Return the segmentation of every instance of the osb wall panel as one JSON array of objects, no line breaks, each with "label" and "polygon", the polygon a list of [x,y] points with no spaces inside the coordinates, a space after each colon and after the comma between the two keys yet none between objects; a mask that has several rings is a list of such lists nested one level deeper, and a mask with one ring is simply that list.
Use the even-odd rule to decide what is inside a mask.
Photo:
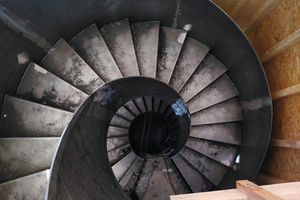
[{"label": "osb wall panel", "polygon": [[[272,47],[295,31],[300,28],[300,0],[283,0],[248,36],[259,56],[260,56]],[[296,44],[274,58],[263,64],[270,87],[271,93],[300,83],[300,44]],[[300,140],[300,94],[296,94],[285,98],[279,99],[273,101],[273,123],[271,139],[294,140]],[[289,181],[300,181],[300,149],[293,149],[277,147],[270,147],[267,154],[261,170],[266,173],[276,176]]]}]

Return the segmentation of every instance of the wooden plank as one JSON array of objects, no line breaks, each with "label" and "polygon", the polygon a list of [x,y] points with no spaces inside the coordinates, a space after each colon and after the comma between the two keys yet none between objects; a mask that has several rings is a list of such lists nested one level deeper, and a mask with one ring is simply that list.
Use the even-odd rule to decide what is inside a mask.
[{"label": "wooden plank", "polygon": [[[229,190],[224,190],[208,192],[197,193],[178,195],[170,196],[170,200],[197,200],[201,199],[210,200],[248,200],[250,199],[236,189],[231,189]],[[292,200],[299,199],[300,195],[300,182],[295,182],[291,183],[286,183],[262,186],[260,187],[271,192],[286,200]]]},{"label": "wooden plank", "polygon": [[260,172],[256,175],[255,180],[258,180],[264,183],[265,184],[275,184],[281,183],[285,183],[289,182],[285,180],[278,177],[273,176],[262,172]]},{"label": "wooden plank", "polygon": [[268,145],[273,146],[281,147],[292,148],[300,148],[300,141],[290,140],[279,140],[271,139],[270,142],[270,144]]},{"label": "wooden plank", "polygon": [[262,188],[251,182],[247,180],[242,180],[236,182],[237,189],[242,193],[248,197],[253,200],[283,200],[283,199],[272,193]]},{"label": "wooden plank", "polygon": [[287,49],[292,46],[299,42],[300,42],[300,29],[298,29],[290,35],[281,41],[276,45],[266,52],[260,57],[261,62],[265,62],[271,59]]},{"label": "wooden plank", "polygon": [[278,92],[274,92],[270,95],[272,96],[272,100],[273,100],[289,96],[295,94],[300,93],[300,84],[298,84],[293,86],[277,91]]},{"label": "wooden plank", "polygon": [[225,11],[239,26],[246,34],[249,34],[267,15],[283,0],[266,0],[262,1],[244,0],[210,0],[213,2]]}]

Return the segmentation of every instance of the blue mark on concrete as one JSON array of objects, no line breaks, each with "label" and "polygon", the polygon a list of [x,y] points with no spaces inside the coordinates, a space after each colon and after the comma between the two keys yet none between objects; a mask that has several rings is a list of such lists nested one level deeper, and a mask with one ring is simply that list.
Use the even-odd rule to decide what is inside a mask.
[{"label": "blue mark on concrete", "polygon": [[7,117],[6,113],[5,115],[4,113],[4,117]]},{"label": "blue mark on concrete", "polygon": [[53,81],[50,85],[51,88],[54,84]]},{"label": "blue mark on concrete", "polygon": [[183,116],[181,115],[186,114],[188,113],[188,109],[184,101],[180,98],[179,100],[178,98],[174,104],[172,104],[172,107],[174,111],[177,116]]}]

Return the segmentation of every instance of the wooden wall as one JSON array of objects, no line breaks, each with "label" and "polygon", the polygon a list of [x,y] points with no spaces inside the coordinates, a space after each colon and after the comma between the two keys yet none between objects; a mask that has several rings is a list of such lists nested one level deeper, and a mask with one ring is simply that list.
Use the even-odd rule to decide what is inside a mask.
[{"label": "wooden wall", "polygon": [[273,10],[282,0],[210,0],[213,2],[223,9],[241,28],[246,34],[250,33],[265,17],[265,16]]},{"label": "wooden wall", "polygon": [[[283,0],[252,32],[248,34],[249,39],[253,45],[258,55],[260,56],[274,46],[287,37],[295,31],[300,28],[300,0]],[[263,63],[264,68],[270,87],[272,93],[282,89],[295,85],[300,84],[300,43],[297,43],[267,62]],[[286,140],[296,140],[300,141],[300,93],[274,100],[273,101],[273,122],[271,139]],[[295,148],[273,147],[269,147],[265,160],[261,168],[261,171],[288,181],[300,181],[300,149]]]}]

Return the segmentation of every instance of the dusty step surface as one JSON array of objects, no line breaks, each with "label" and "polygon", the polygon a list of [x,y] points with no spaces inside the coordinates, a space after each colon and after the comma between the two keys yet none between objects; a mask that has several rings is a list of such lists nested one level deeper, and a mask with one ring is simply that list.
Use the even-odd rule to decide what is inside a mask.
[{"label": "dusty step surface", "polygon": [[49,170],[46,170],[33,174],[17,179],[4,183],[0,184],[0,199],[11,200],[21,200],[25,199],[40,200],[45,199],[46,190],[47,188],[47,184],[49,177]]},{"label": "dusty step surface", "polygon": [[159,80],[168,84],[171,78],[174,69],[181,50],[183,44],[186,36],[187,32],[182,30],[171,28],[165,27],[161,27],[160,32],[159,47],[158,52],[157,67],[157,71],[156,78]]},{"label": "dusty step surface", "polygon": [[61,39],[48,53],[43,60],[41,64],[44,68],[67,82],[88,94],[90,94],[96,89],[101,86],[104,82],[87,64],[72,48],[64,39]]},{"label": "dusty step surface", "polygon": [[131,76],[138,76],[140,75],[137,62],[135,51],[133,43],[131,31],[128,18],[120,21],[114,22],[105,26],[100,29],[100,32],[108,47],[118,66],[124,77]]},{"label": "dusty step surface", "polygon": [[207,54],[203,60],[190,78],[185,85],[184,85],[179,93],[184,100],[186,102],[187,102],[196,95],[209,85],[224,73],[227,71],[227,70],[223,64],[221,63],[214,57],[210,54]]},{"label": "dusty step surface", "polygon": [[204,58],[210,49],[210,48],[199,42],[190,38],[186,38],[173,73],[169,83],[172,88],[178,92],[179,92],[188,80],[193,73]]},{"label": "dusty step surface", "polygon": [[66,82],[53,74],[34,63],[31,63],[28,68],[24,75],[17,92],[17,97],[19,97],[31,101],[62,109],[69,111],[75,111],[82,101],[87,98],[88,95],[71,85]]},{"label": "dusty step surface", "polygon": [[128,141],[128,137],[126,135],[125,137],[109,138],[107,138],[107,151],[110,151],[120,147],[129,143]]},{"label": "dusty step surface", "polygon": [[184,159],[182,155],[179,154],[173,158],[172,159],[180,172],[192,191],[195,192],[199,192],[208,191],[214,185],[205,177],[193,166],[186,160]]},{"label": "dusty step surface", "polygon": [[219,78],[194,97],[188,102],[187,101],[187,105],[191,114],[209,107],[234,97],[238,96],[238,93],[234,86],[228,77],[224,74]]},{"label": "dusty step surface", "polygon": [[237,147],[233,145],[229,145],[222,143],[209,141],[201,139],[196,138],[192,138],[190,137],[187,142],[186,145],[187,147],[196,151],[220,163],[229,167],[231,167],[233,164],[235,160]]},{"label": "dusty step surface", "polygon": [[112,170],[118,182],[119,181],[120,181],[126,173],[128,169],[129,169],[136,159],[137,157],[134,152],[132,152],[130,153],[114,165],[112,166]]},{"label": "dusty step surface", "polygon": [[124,145],[120,147],[110,151],[108,151],[108,157],[111,165],[113,165],[123,158],[129,153],[131,152],[131,148],[129,144],[125,144],[127,145]]},{"label": "dusty step surface", "polygon": [[8,181],[41,171],[50,168],[51,163],[57,146],[60,139],[58,136],[53,138],[0,138],[0,164],[0,182],[2,183]]},{"label": "dusty step surface", "polygon": [[95,23],[81,32],[70,41],[69,43],[94,71],[106,82],[123,77],[122,74],[108,48],[102,36],[99,31]]},{"label": "dusty step surface", "polygon": [[33,137],[44,136],[42,137],[53,136],[61,136],[62,133],[72,115],[72,113],[32,102],[7,95],[4,102],[3,107],[1,118],[1,124],[0,128],[2,137],[22,137],[26,136]]},{"label": "dusty step surface", "polygon": [[[133,189],[132,186],[134,187],[135,185],[136,180],[137,181],[139,173],[144,161],[143,159],[137,157],[133,163],[125,174],[122,178],[119,183],[122,188],[125,189]],[[126,186],[129,187],[131,188],[126,188]],[[130,183],[130,182],[134,182],[134,183]],[[130,184],[132,185],[129,185]]]},{"label": "dusty step surface", "polygon": [[159,30],[159,22],[149,21],[145,22],[141,22],[135,23],[131,25],[133,39],[136,55],[138,65],[141,76],[145,76],[154,78],[156,77],[157,57],[158,52]]},{"label": "dusty step surface", "polygon": [[128,135],[128,130],[127,128],[123,128],[111,126],[110,125],[108,131],[107,136],[108,138],[115,137],[123,137]]}]

